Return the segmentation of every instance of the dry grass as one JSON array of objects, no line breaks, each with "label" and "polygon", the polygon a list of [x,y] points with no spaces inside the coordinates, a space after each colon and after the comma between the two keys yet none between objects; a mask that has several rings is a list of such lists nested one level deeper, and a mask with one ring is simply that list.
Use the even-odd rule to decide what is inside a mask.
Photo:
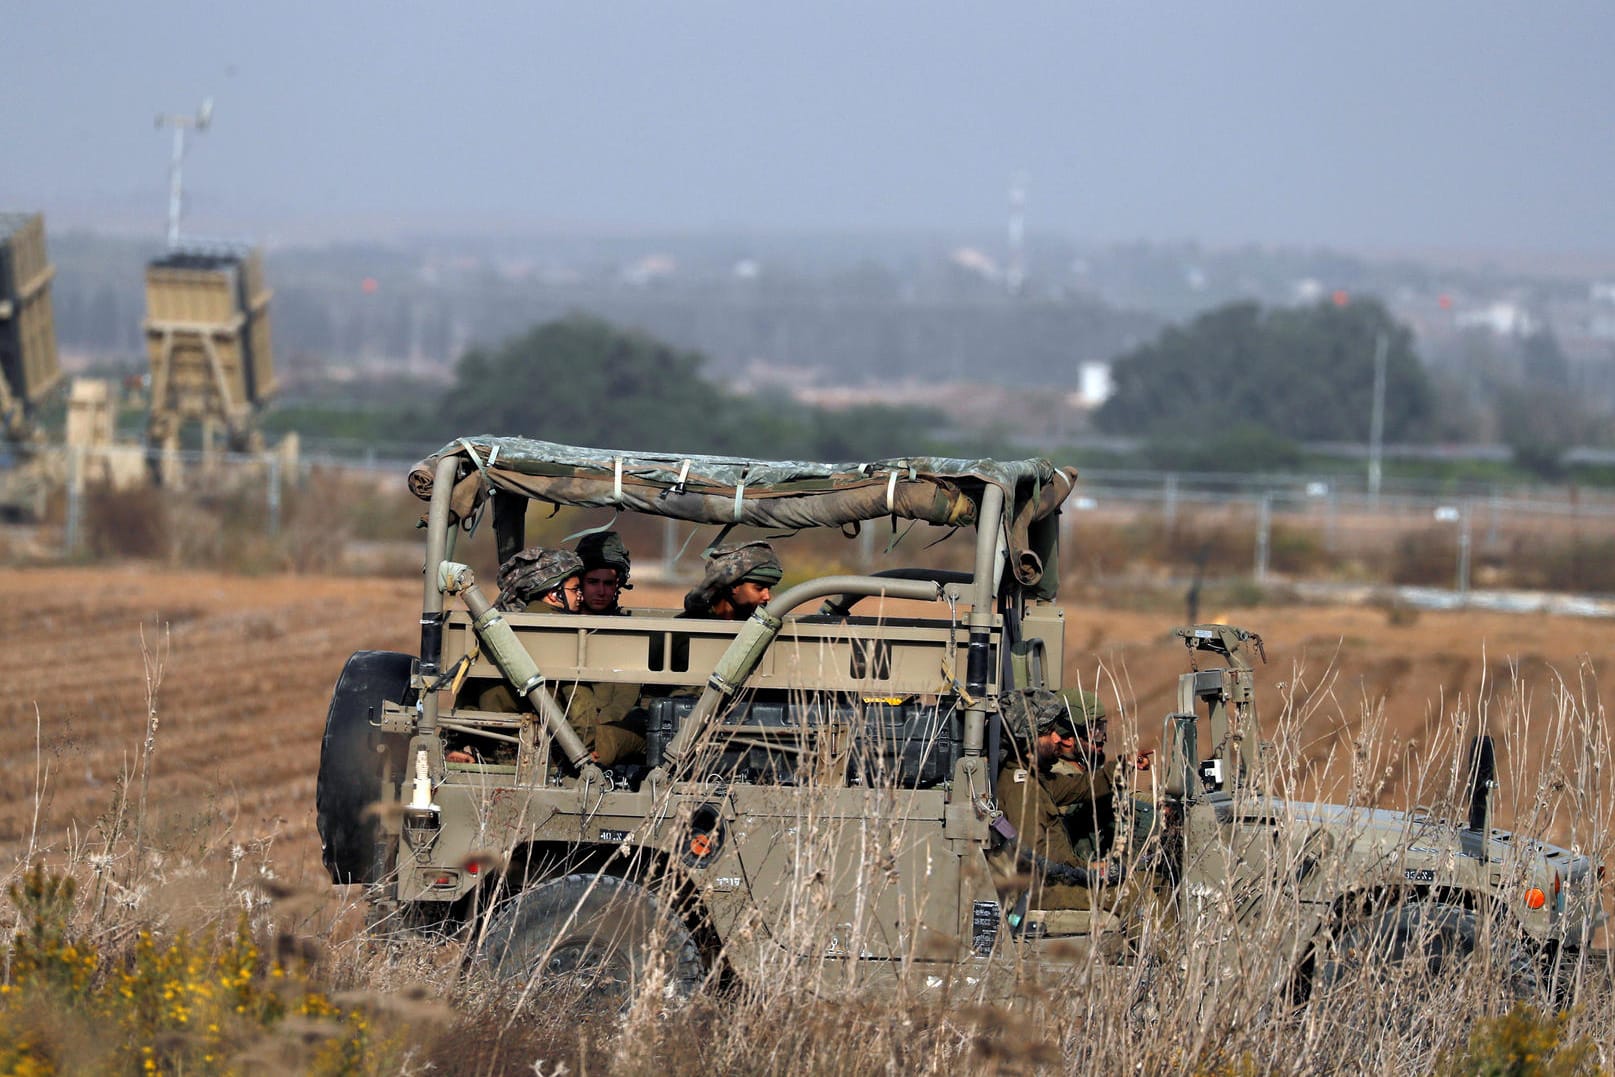
[{"label": "dry grass", "polygon": [[[72,1073],[152,1067],[161,1072],[532,1073],[702,1074],[716,1072],[835,1074],[938,1072],[962,1067],[981,1072],[1477,1072],[1514,1056],[1606,1069],[1615,1064],[1615,1007],[1603,958],[1576,967],[1577,1005],[1557,1018],[1549,995],[1527,993],[1523,1009],[1494,951],[1434,979],[1408,968],[1367,966],[1299,1007],[1288,996],[1290,927],[1306,915],[1276,869],[1244,915],[1211,899],[1181,928],[1147,938],[1144,957],[1072,945],[1075,967],[1059,973],[1023,968],[1007,1002],[964,985],[931,988],[921,966],[900,959],[879,984],[846,987],[840,962],[775,956],[754,981],[716,985],[683,1005],[669,1005],[654,974],[621,1013],[548,993],[543,976],[526,986],[491,983],[475,959],[475,939],[363,933],[356,893],[339,902],[319,888],[281,882],[272,846],[244,846],[227,826],[177,836],[148,825],[138,776],[162,761],[168,726],[151,717],[97,824],[59,846],[30,835],[31,856],[77,887],[56,904],[54,947],[83,965],[76,990],[51,987],[26,960],[30,902],[17,895],[46,885],[19,860],[8,876],[19,940],[11,950],[0,1021],[10,1036],[10,1061],[49,1061]],[[1456,751],[1474,728],[1501,723],[1504,742],[1534,746],[1507,755],[1504,808],[1526,832],[1558,831],[1601,863],[1612,857],[1609,728],[1565,682],[1551,687],[1552,721],[1521,728],[1530,686],[1517,680],[1492,697],[1498,717],[1460,704],[1437,710],[1428,741],[1413,749],[1387,733],[1381,707],[1331,715],[1351,739],[1319,759],[1307,735],[1326,696],[1287,705],[1272,723],[1263,784],[1282,795],[1326,791],[1341,802],[1374,806],[1394,784],[1431,811],[1453,811],[1462,782]],[[809,884],[791,896],[791,919],[804,940],[819,940],[826,924],[824,904]],[[801,860],[835,874],[842,849],[807,818]],[[203,998],[217,981],[250,1003],[247,1013],[208,1010]],[[165,714],[159,674],[150,679],[147,715]],[[40,749],[36,801],[49,797],[46,759]],[[1136,722],[1117,722],[1118,746],[1139,740]],[[1300,850],[1286,847],[1273,862],[1291,865]],[[997,960],[1010,972],[1015,958],[1008,949]],[[191,1007],[180,1020],[172,994]]]},{"label": "dry grass", "polygon": [[[985,1072],[1477,1072],[1514,1050],[1550,1061],[1615,1068],[1615,1009],[1603,960],[1581,969],[1577,1006],[1559,1023],[1542,995],[1520,1012],[1496,964],[1470,963],[1448,980],[1392,975],[1349,981],[1300,1008],[1288,1002],[1286,930],[1303,913],[1276,874],[1262,890],[1257,915],[1238,921],[1213,904],[1181,936],[1161,935],[1151,961],[1116,962],[1073,946],[1074,972],[1029,976],[1007,1001],[991,1001],[962,984],[931,988],[918,962],[897,960],[889,983],[846,987],[835,962],[776,955],[755,981],[718,983],[686,1005],[671,1008],[653,985],[631,1000],[625,1018],[557,998],[541,980],[523,1004],[464,963],[470,941],[366,936],[358,892],[335,892],[319,878],[310,802],[324,700],[349,649],[376,644],[375,625],[399,626],[404,650],[418,587],[389,582],[60,571],[0,583],[0,600],[35,612],[7,634],[16,663],[5,756],[8,887],[21,885],[31,862],[77,881],[61,938],[86,965],[87,1001],[38,992],[10,950],[0,1010],[15,1067],[24,1048],[70,1072],[139,1071],[147,1046],[163,1071],[488,1073],[927,1072],[964,1067]],[[1372,609],[1225,611],[1268,635],[1272,663],[1259,673],[1268,734],[1266,785],[1285,795],[1452,813],[1459,799],[1461,749],[1477,729],[1500,738],[1501,822],[1575,846],[1600,864],[1613,861],[1610,729],[1595,677],[1612,648],[1608,625],[1428,614],[1401,626]],[[1073,610],[1069,670],[1114,701],[1113,748],[1153,742],[1182,653],[1162,638],[1158,614]],[[238,946],[244,914],[261,1019],[222,1022],[218,1039],[104,1003],[139,965],[144,931],[150,956],[179,962],[182,995]],[[826,839],[801,853],[827,867],[884,874],[887,865]],[[790,899],[805,939],[824,930],[823,903],[808,886]],[[29,924],[15,904],[4,909],[6,933]],[[878,844],[902,846],[904,831],[894,823]]]}]

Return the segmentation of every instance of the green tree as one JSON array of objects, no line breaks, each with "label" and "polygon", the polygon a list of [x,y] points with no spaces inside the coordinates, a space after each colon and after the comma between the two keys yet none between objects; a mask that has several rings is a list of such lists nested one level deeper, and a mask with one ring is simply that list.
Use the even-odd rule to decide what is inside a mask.
[{"label": "green tree", "polygon": [[1595,424],[1578,398],[1566,389],[1539,386],[1501,389],[1497,395],[1496,408],[1501,436],[1511,449],[1516,464],[1542,479],[1556,481],[1565,475],[1564,457],[1568,450],[1594,436]]},{"label": "green tree", "polygon": [[623,330],[591,315],[575,314],[535,327],[496,346],[469,350],[457,364],[454,387],[440,409],[412,420],[442,440],[471,433],[521,434],[558,442],[597,447],[724,453],[764,457],[857,460],[934,451],[932,432],[946,420],[932,410],[873,404],[835,410],[807,407],[778,392],[755,397],[735,393],[703,377],[704,356],[675,348],[642,333]]},{"label": "green tree", "polygon": [[1303,455],[1297,444],[1255,423],[1237,423],[1225,429],[1216,431],[1203,438],[1167,438],[1153,439],[1146,443],[1143,454],[1149,466],[1162,470],[1180,471],[1255,473],[1299,470],[1303,462]]},{"label": "green tree", "polygon": [[1377,301],[1368,300],[1337,306],[1331,303],[1266,311],[1252,302],[1233,303],[1201,315],[1186,326],[1169,328],[1152,342],[1117,359],[1113,366],[1114,395],[1096,413],[1096,423],[1103,431],[1169,438],[1205,438],[1240,422],[1254,424],[1294,441],[1365,441],[1369,435],[1376,349],[1382,336],[1386,343],[1385,438],[1418,441],[1427,437],[1434,410],[1432,387],[1412,347],[1412,332],[1395,322]]},{"label": "green tree", "polygon": [[456,365],[454,390],[444,403],[438,426],[445,437],[474,432],[520,433],[557,442],[597,446],[648,447],[671,438],[693,450],[728,451],[734,416],[725,413],[726,398],[700,376],[704,358],[697,353],[681,351],[641,333],[625,331],[593,316],[574,314],[535,327],[492,348],[473,348]]},{"label": "green tree", "polygon": [[1526,385],[1561,390],[1570,389],[1571,375],[1570,364],[1551,329],[1545,328],[1524,338],[1521,344],[1521,375]]}]

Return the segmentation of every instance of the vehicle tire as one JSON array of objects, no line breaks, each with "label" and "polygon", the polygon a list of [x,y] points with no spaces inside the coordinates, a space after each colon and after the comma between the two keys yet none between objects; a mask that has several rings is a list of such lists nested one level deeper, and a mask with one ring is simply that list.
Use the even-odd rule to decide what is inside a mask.
[{"label": "vehicle tire", "polygon": [[327,716],[316,788],[317,825],[322,844],[322,857],[334,883],[377,883],[386,870],[377,857],[377,821],[368,810],[381,796],[384,781],[401,774],[408,742],[402,734],[383,734],[377,726],[384,702],[405,702],[414,657],[397,652],[365,651],[351,655],[336,684]]},{"label": "vehicle tire", "polygon": [[482,959],[499,979],[530,982],[535,990],[622,1011],[627,1008],[659,962],[666,978],[661,993],[668,1003],[688,998],[699,989],[706,975],[705,961],[689,929],[649,890],[633,881],[612,876],[576,874],[539,883],[507,899],[494,913],[481,946]]}]

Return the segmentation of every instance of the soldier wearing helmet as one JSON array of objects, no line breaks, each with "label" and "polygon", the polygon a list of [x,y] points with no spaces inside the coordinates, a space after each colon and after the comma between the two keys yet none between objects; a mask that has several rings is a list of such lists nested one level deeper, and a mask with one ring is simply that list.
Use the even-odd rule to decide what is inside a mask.
[{"label": "soldier wearing helmet", "polygon": [[1092,887],[1107,880],[1108,867],[1081,859],[1072,844],[1050,787],[1049,768],[1058,757],[1062,743],[1072,738],[1070,715],[1062,697],[1046,689],[1024,689],[1002,697],[1001,708],[1005,747],[997,785],[998,803],[1014,835],[1007,842],[1001,866],[1015,875],[1029,870],[1033,878],[1030,906],[1041,909],[1085,909],[1095,907]]},{"label": "soldier wearing helmet", "polygon": [[[1115,819],[1114,787],[1105,752],[1108,734],[1107,712],[1103,702],[1093,691],[1070,687],[1057,694],[1068,715],[1060,727],[1069,732],[1060,738],[1056,758],[1049,767],[1049,791],[1064,815],[1067,830],[1079,855],[1098,857],[1108,850]],[[1121,762],[1142,771],[1148,771],[1153,753],[1146,750]],[[1152,820],[1147,804],[1134,806],[1135,821],[1142,810]]]},{"label": "soldier wearing helmet", "polygon": [[497,578],[500,589],[495,605],[500,611],[515,612],[527,610],[535,604],[563,612],[578,612],[582,591],[580,580],[584,570],[584,562],[572,551],[534,546],[518,552],[499,567]]},{"label": "soldier wearing helmet", "polygon": [[631,557],[619,535],[614,530],[587,534],[577,543],[576,552],[583,564],[581,612],[594,615],[624,615],[630,612],[620,607],[621,592],[630,589]]},{"label": "soldier wearing helmet", "polygon": [[[557,686],[557,701],[595,759],[602,766],[632,762],[644,754],[643,712],[638,710],[639,685],[575,684]],[[501,565],[497,576],[501,591],[495,606],[504,611],[579,613],[585,562],[575,552],[534,546],[518,552]],[[508,684],[492,684],[476,700],[477,709],[510,712],[522,710]],[[446,754],[448,761],[469,762],[475,758],[468,749],[460,749]]]},{"label": "soldier wearing helmet", "polygon": [[758,607],[772,600],[772,587],[780,582],[783,573],[781,561],[769,542],[756,541],[715,547],[706,554],[708,563],[704,579],[686,594],[684,601],[685,616],[726,620],[746,620]]}]

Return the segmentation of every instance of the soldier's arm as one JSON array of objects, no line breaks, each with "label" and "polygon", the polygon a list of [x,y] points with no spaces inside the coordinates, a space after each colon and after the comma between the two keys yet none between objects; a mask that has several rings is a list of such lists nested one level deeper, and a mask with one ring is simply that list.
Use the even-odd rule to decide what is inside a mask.
[{"label": "soldier's arm", "polygon": [[1056,805],[1063,808],[1097,800],[1111,793],[1111,780],[1105,771],[1059,771],[1045,777],[1045,786]]}]

